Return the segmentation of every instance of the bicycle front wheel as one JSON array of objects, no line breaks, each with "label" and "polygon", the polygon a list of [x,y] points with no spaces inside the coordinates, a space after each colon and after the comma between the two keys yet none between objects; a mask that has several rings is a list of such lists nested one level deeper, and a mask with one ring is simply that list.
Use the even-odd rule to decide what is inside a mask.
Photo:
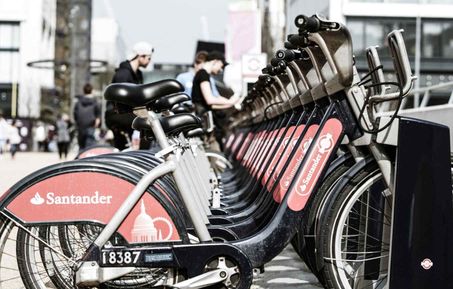
[{"label": "bicycle front wheel", "polygon": [[[47,289],[51,288],[66,289],[76,289],[74,277],[77,266],[77,262],[82,256],[87,248],[100,232],[102,227],[96,224],[68,224],[40,225],[23,227],[10,219],[6,214],[1,214],[0,219],[0,289],[22,288],[33,289]],[[135,271],[115,280],[104,283],[100,288],[147,288],[155,286],[164,286],[176,283],[180,277],[176,269],[168,268],[137,268]],[[114,235],[109,245],[116,245],[124,241],[120,236]]]},{"label": "bicycle front wheel", "polygon": [[326,217],[323,227],[321,238],[321,253],[324,259],[324,273],[326,284],[329,288],[355,289],[366,288],[383,289],[387,282],[389,248],[391,228],[392,196],[386,186],[381,173],[377,169],[376,164],[371,164],[360,173],[355,176],[343,190],[339,193],[330,212]]}]

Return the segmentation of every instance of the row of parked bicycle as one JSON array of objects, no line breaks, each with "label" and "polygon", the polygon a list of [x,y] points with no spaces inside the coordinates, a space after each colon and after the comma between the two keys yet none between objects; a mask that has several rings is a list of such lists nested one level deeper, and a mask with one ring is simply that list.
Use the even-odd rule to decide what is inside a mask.
[{"label": "row of parked bicycle", "polygon": [[[413,79],[401,31],[394,31],[386,37],[393,59],[397,82],[385,82],[376,47],[369,47],[366,52],[370,73],[360,76],[355,68],[350,34],[344,25],[316,17],[298,16],[295,21],[299,34],[289,35],[284,49],[278,51],[245,99],[244,110],[237,113],[223,153],[215,153],[204,150],[200,118],[188,113],[172,113],[172,107],[188,99],[179,82],[166,80],[144,85],[112,84],[104,92],[105,99],[132,106],[137,117],[131,125],[159,144],[160,151],[133,151],[99,155],[47,167],[26,177],[10,189],[1,200],[0,261],[0,288],[249,288],[253,280],[253,269],[262,267],[281,252],[290,242],[325,288],[389,288],[391,234],[399,141],[402,122],[411,125],[411,121],[397,117],[399,103],[411,88]],[[446,174],[450,175],[448,153]]]}]

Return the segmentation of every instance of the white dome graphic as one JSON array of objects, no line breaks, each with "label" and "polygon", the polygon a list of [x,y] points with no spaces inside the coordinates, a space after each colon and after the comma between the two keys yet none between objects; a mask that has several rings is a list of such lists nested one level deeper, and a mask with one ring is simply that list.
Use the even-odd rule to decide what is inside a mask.
[{"label": "white dome graphic", "polygon": [[144,201],[142,199],[141,206],[141,210],[140,214],[136,217],[132,231],[132,236],[133,242],[147,242],[162,241],[162,234],[160,231],[158,232],[154,225],[154,221],[146,212]]}]

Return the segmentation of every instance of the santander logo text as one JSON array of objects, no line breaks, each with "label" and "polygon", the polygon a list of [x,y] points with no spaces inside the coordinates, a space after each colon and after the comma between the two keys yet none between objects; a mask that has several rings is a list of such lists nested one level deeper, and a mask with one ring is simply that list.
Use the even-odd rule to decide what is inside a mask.
[{"label": "santander logo text", "polygon": [[318,147],[318,153],[315,158],[311,159],[311,166],[306,176],[302,181],[302,185],[296,187],[296,193],[303,196],[311,192],[307,189],[310,184],[310,180],[312,179],[313,175],[316,172],[324,153],[325,154],[328,153],[332,148],[334,144],[332,134],[328,133],[319,138],[317,145]]},{"label": "santander logo text", "polygon": [[343,128],[341,123],[338,119],[332,118],[327,120],[322,128],[318,138],[315,141],[315,145],[307,157],[307,161],[304,165],[301,172],[297,178],[288,198],[288,207],[294,211],[299,211],[303,209],[317,183],[320,178],[322,172],[325,167],[336,144],[339,141]]},{"label": "santander logo text", "polygon": [[30,203],[34,205],[44,205],[42,204],[51,205],[90,205],[95,204],[106,205],[111,204],[113,196],[109,195],[102,195],[97,191],[92,194],[80,196],[81,195],[59,195],[52,192],[47,193],[44,198],[37,192],[34,197],[30,199]]}]

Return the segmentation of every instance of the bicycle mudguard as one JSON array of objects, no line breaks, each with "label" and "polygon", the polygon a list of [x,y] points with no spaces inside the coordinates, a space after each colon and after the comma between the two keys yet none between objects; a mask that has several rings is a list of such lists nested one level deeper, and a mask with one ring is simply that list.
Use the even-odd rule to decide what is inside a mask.
[{"label": "bicycle mudguard", "polygon": [[[118,168],[94,162],[72,162],[50,166],[30,175],[19,182],[6,192],[0,202],[0,207],[6,216],[25,226],[40,224],[71,223],[90,223],[107,224],[117,210],[132,190],[139,177],[125,172],[124,168]],[[161,191],[158,186],[150,186],[148,190],[137,203],[134,208],[120,226],[118,231],[128,243],[166,242],[186,241],[187,238],[183,219],[168,195]]]},{"label": "bicycle mudguard", "polygon": [[109,145],[95,145],[84,149],[85,150],[80,151],[75,158],[76,159],[80,159],[99,155],[112,153],[119,152],[119,150]]}]

